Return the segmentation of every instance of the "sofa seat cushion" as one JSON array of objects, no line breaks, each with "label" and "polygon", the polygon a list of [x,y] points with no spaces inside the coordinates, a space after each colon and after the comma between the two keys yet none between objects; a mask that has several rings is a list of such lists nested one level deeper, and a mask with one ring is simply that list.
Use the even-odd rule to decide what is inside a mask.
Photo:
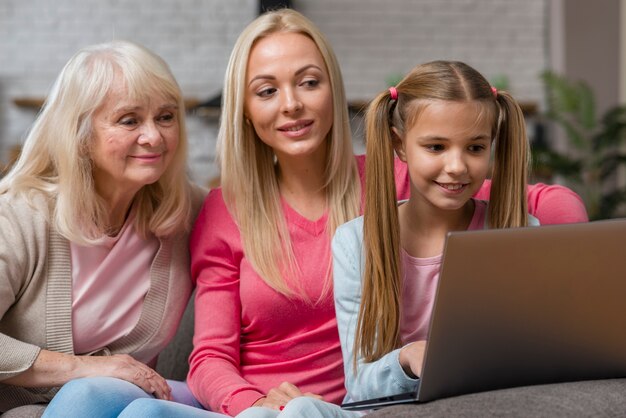
[{"label": "sofa seat cushion", "polygon": [[0,415],[4,418],[39,418],[43,413],[45,409],[46,405],[28,405],[14,408]]},{"label": "sofa seat cushion", "polygon": [[366,416],[373,418],[457,417],[548,417],[552,418],[567,417],[611,417],[624,416],[626,412],[626,378],[601,380],[530,386],[491,391],[442,399],[422,404],[400,405],[381,409]]}]

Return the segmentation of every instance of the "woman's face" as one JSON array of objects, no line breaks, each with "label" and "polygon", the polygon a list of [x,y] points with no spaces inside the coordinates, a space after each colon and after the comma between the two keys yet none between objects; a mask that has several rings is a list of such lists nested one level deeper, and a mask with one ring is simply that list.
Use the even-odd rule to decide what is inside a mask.
[{"label": "woman's face", "polygon": [[94,179],[97,190],[103,197],[121,194],[135,193],[144,186],[158,181],[172,160],[179,141],[178,107],[175,101],[161,96],[152,96],[145,100],[130,99],[124,84],[118,79],[102,105],[95,113],[92,120],[94,137],[91,152]]},{"label": "woman's face", "polygon": [[329,76],[322,56],[314,42],[307,36],[298,33],[278,32],[258,40],[251,50],[247,68],[245,102],[245,113],[260,139],[272,148],[280,161],[286,158],[298,158],[316,156],[325,157],[325,142],[333,123],[333,112],[332,93]]}]

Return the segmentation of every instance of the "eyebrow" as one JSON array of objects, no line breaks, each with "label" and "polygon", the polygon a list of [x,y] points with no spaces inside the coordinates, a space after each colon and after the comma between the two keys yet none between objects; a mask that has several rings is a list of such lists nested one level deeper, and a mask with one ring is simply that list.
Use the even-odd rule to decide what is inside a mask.
[{"label": "eyebrow", "polygon": [[[309,69],[312,68],[316,69],[322,72],[322,69],[318,66],[314,64],[310,64],[304,66],[296,71],[296,72],[293,74],[297,76]],[[275,76],[271,75],[260,74],[251,79],[249,83],[248,82],[248,86],[254,82],[255,81],[260,79],[267,80],[275,80],[276,78]]]},{"label": "eyebrow", "polygon": [[[417,139],[424,140],[447,141],[449,141],[449,138],[435,135],[424,135],[426,136],[421,136]],[[478,135],[469,139],[470,141],[491,140],[491,137],[487,135]]]}]

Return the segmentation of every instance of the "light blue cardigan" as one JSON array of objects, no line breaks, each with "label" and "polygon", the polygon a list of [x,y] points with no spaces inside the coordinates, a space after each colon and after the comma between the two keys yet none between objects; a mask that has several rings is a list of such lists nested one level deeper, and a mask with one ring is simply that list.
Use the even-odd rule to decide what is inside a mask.
[{"label": "light blue cardigan", "polygon": [[[344,364],[345,382],[347,391],[345,402],[356,401],[392,395],[416,390],[419,380],[408,376],[403,370],[399,362],[399,356],[400,348],[396,349],[377,360],[366,364],[361,357],[357,359],[358,374],[354,371],[354,343],[359,309],[361,301],[361,280],[364,268],[363,241],[363,218],[362,216],[338,227],[332,241],[334,289],[334,297],[338,328]],[[529,214],[529,226],[539,226],[539,220]],[[489,223],[485,219],[485,229]]]}]

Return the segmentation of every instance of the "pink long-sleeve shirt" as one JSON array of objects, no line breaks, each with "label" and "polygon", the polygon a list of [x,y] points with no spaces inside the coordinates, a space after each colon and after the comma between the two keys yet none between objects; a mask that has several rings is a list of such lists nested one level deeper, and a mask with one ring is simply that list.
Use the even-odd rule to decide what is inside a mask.
[{"label": "pink long-sleeve shirt", "polygon": [[[340,403],[345,394],[342,358],[336,323],[332,291],[313,306],[298,299],[288,299],[269,288],[254,270],[244,255],[239,231],[225,205],[220,189],[215,189],[208,196],[197,220],[190,241],[192,276],[196,284],[194,348],[190,357],[189,385],[196,398],[206,407],[214,411],[234,416],[285,381],[295,384],[303,391],[320,394],[329,402]],[[315,221],[309,221],[283,202],[283,208],[296,258],[303,272],[299,280],[312,301],[318,300],[324,284],[331,255],[330,238],[326,233],[327,214]],[[550,202],[559,203],[554,206],[538,204],[535,200],[539,195],[529,186],[529,211],[542,209],[538,217],[541,223],[554,212],[565,212],[569,214],[566,221],[585,221],[587,216],[578,196],[565,188],[549,189]],[[396,160],[395,174],[398,199],[409,198],[409,181],[406,165]],[[364,177],[364,156],[357,156],[357,163],[362,184]],[[488,193],[490,184],[487,180],[479,193]]]},{"label": "pink long-sleeve shirt", "polygon": [[[198,400],[213,411],[235,415],[285,381],[295,384],[304,392],[318,393],[332,403],[340,403],[345,394],[342,358],[337,329],[332,291],[319,300],[326,280],[331,256],[330,241],[326,228],[327,213],[314,222],[303,217],[283,201],[283,209],[295,256],[302,272],[299,282],[310,299],[318,302],[314,305],[298,299],[282,296],[270,288],[253,269],[244,254],[239,231],[225,205],[220,188],[209,193],[191,236],[192,276],[196,282],[194,349],[190,357],[189,386]],[[407,167],[398,161],[396,171],[398,194],[400,198],[408,197]],[[356,162],[363,182],[364,158],[359,155]]]}]

